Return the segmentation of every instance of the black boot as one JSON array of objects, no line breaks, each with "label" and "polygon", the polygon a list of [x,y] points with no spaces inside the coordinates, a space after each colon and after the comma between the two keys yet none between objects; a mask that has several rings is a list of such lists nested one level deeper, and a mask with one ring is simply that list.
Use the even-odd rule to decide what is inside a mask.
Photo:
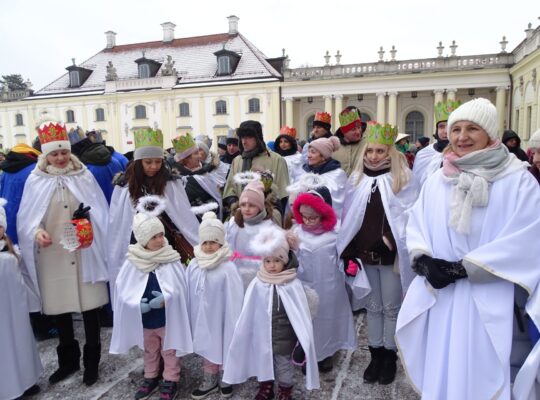
[{"label": "black boot", "polygon": [[326,373],[332,371],[333,367],[333,356],[329,356],[323,360],[319,362],[318,361],[318,366],[319,372],[324,373]]},{"label": "black boot", "polygon": [[379,384],[384,385],[390,384],[394,381],[396,373],[396,368],[397,370],[396,364],[397,358],[396,351],[388,349],[382,348],[384,351],[384,356],[381,369],[379,375],[378,380]]},{"label": "black boot", "polygon": [[66,344],[60,344],[57,348],[58,361],[59,367],[49,378],[49,383],[54,384],[58,382],[63,380],[72,374],[80,369],[80,351],[78,342],[75,339],[73,342]]},{"label": "black boot", "polygon": [[364,372],[363,377],[365,383],[372,383],[376,382],[379,378],[380,372],[382,366],[384,353],[385,350],[384,347],[373,347],[369,346],[369,350],[371,354],[371,360],[368,366]]},{"label": "black boot", "polygon": [[83,351],[83,364],[85,369],[83,376],[83,382],[88,386],[93,385],[98,379],[98,370],[101,352],[101,343],[96,346],[91,346],[85,343]]}]

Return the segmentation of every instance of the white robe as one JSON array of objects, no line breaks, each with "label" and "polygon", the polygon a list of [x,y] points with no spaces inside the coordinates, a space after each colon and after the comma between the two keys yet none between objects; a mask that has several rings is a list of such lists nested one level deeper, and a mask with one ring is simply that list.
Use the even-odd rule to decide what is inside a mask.
[{"label": "white robe", "polygon": [[259,278],[254,278],[247,290],[242,310],[234,332],[224,370],[223,381],[232,384],[244,383],[250,377],[255,376],[260,381],[274,380],[273,354],[272,347],[272,308],[273,292],[275,287],[281,303],[285,308],[288,318],[307,357],[306,374],[306,388],[310,390],[319,388],[319,377],[313,335],[313,330],[307,298],[301,282],[297,278],[284,285],[274,285],[262,282]]},{"label": "white robe", "polygon": [[292,183],[298,180],[300,176],[306,172],[302,168],[303,165],[302,154],[298,152],[292,155],[282,157],[286,160],[289,176],[289,181]]},{"label": "white robe", "polygon": [[192,176],[202,188],[205,191],[210,195],[219,206],[219,218],[221,218],[223,209],[222,203],[222,199],[221,188],[223,188],[226,182],[227,173],[229,169],[230,165],[220,161],[219,167],[215,168],[210,172],[203,174],[196,174]]},{"label": "white robe", "polygon": [[[144,349],[143,327],[140,303],[148,282],[148,273],[141,272],[127,259],[119,273],[116,282],[115,298],[113,303],[114,319],[112,337],[109,351],[113,354],[125,354],[134,346]],[[179,357],[193,352],[192,336],[189,322],[188,305],[188,289],[184,266],[178,261],[173,263],[161,264],[156,268],[155,273],[165,300],[165,337],[162,350],[174,349]]]},{"label": "white robe", "polygon": [[[133,218],[135,212],[128,187],[115,186],[112,196],[109,221],[108,258],[108,269],[110,282],[116,282],[116,277],[126,258],[128,247],[131,239]],[[198,245],[198,232],[199,222],[193,213],[181,179],[172,181],[168,181],[165,188],[164,197],[166,204],[165,211],[174,224],[184,236],[187,241],[193,246]],[[111,284],[111,297],[114,297],[114,290]]]},{"label": "white robe", "polygon": [[39,287],[36,266],[36,257],[37,243],[35,239],[35,234],[50,204],[54,191],[60,186],[66,186],[79,202],[91,207],[90,214],[94,238],[91,246],[85,249],[77,250],[81,254],[82,272],[82,281],[86,283],[94,283],[108,280],[106,248],[108,211],[109,207],[103,193],[94,177],[84,165],[83,171],[73,175],[50,175],[34,170],[26,181],[17,218],[17,227],[21,252],[23,258],[29,274],[34,286],[33,290],[39,294]]},{"label": "white robe", "polygon": [[313,319],[314,336],[317,358],[319,362],[334,354],[340,349],[353,350],[357,347],[355,328],[350,303],[346,291],[344,275],[338,268],[337,239],[337,233],[334,231],[316,235],[304,231],[299,225],[293,229],[299,235],[300,245],[297,254],[299,265],[297,277],[305,284],[315,290],[318,294],[319,302],[316,315]]},{"label": "white robe", "polygon": [[[517,171],[491,184],[489,190],[489,202],[487,206],[473,208],[471,215],[471,232],[467,235],[459,234],[448,226],[452,186],[443,176],[441,169],[427,181],[418,200],[411,210],[407,232],[407,244],[412,257],[423,253],[449,261],[464,260],[469,276],[439,290],[434,290],[424,277],[417,276],[410,286],[398,316],[396,338],[403,364],[415,388],[425,399],[510,399],[510,355],[512,338],[514,283],[524,287],[532,297],[525,306],[538,327],[540,321],[538,295],[540,247],[530,241],[540,237],[540,191],[534,178],[525,170]],[[534,377],[538,372],[538,344],[519,372],[513,389],[514,393],[528,393],[533,382],[520,377]],[[486,282],[481,273],[486,270],[499,278]],[[517,399],[534,399],[521,394]],[[530,307],[536,298],[536,309]]]},{"label": "white robe", "polygon": [[443,160],[442,153],[435,150],[434,148],[434,144],[432,144],[421,150],[416,154],[412,171],[414,180],[419,190],[423,185],[427,179],[429,177],[434,174],[437,170],[441,168],[441,164]]},{"label": "white robe", "polygon": [[18,398],[27,389],[36,384],[43,371],[29,318],[29,289],[24,282],[18,261],[13,254],[6,252],[0,252],[0,315],[2,315],[2,323],[0,327],[0,352],[2,359],[0,366],[0,400]]},{"label": "white robe", "polygon": [[[407,222],[407,211],[413,204],[417,196],[416,186],[410,181],[399,193],[394,194],[392,190],[392,178],[390,172],[374,177],[364,175],[358,186],[356,184],[358,177],[357,173],[353,173],[349,179],[345,200],[342,226],[338,233],[337,249],[340,256],[361,228],[372,186],[375,179],[378,188],[385,213],[397,246],[397,254],[399,271],[404,294],[415,275],[411,270],[405,237],[405,230]],[[357,273],[356,279],[351,280],[353,292],[366,295],[370,292],[365,291],[359,281],[362,275]],[[363,290],[354,290],[355,285]]]},{"label": "white robe", "polygon": [[187,272],[188,285],[189,289],[190,323],[192,332],[194,352],[215,364],[223,365],[228,351],[236,323],[242,308],[244,289],[242,281],[234,263],[227,261],[212,269],[203,269],[199,267],[197,259],[193,259],[190,263]]}]

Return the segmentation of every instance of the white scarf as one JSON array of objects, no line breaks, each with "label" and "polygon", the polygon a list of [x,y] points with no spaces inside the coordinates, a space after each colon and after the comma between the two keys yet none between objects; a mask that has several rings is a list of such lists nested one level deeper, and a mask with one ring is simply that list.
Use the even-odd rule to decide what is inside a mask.
[{"label": "white scarf", "polygon": [[180,254],[167,243],[159,250],[153,251],[148,250],[138,243],[133,245],[129,245],[128,250],[127,257],[140,272],[149,273],[155,270],[159,264],[164,264],[174,262],[180,259]]},{"label": "white scarf", "polygon": [[461,157],[452,152],[446,155],[443,162],[443,175],[454,186],[450,206],[449,225],[459,233],[466,234],[470,233],[470,218],[473,207],[486,207],[489,200],[489,184],[494,182],[518,170],[527,168],[528,164],[517,159],[498,139],[494,144],[484,149],[473,152]]},{"label": "white scarf", "polygon": [[211,254],[206,253],[202,250],[200,245],[194,246],[194,254],[200,268],[203,269],[209,270],[213,269],[222,263],[230,259],[232,252],[227,243],[225,244],[215,252]]}]

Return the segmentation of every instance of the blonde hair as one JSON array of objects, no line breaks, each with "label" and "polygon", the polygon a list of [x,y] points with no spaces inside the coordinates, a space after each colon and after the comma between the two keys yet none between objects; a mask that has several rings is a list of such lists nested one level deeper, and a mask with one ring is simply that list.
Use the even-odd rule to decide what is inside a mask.
[{"label": "blonde hair", "polygon": [[[392,179],[392,190],[394,194],[399,193],[410,181],[412,175],[405,156],[396,149],[394,145],[386,145],[388,148],[388,155],[390,159],[390,172]],[[353,173],[356,172],[358,175],[355,185],[359,185],[364,176],[364,158],[367,148],[370,143],[367,142],[362,144],[357,161],[356,161]]]}]

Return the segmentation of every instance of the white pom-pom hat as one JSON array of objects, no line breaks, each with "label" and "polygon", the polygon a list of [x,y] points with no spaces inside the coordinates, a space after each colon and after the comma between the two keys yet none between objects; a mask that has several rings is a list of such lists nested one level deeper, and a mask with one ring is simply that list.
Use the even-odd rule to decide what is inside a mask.
[{"label": "white pom-pom hat", "polygon": [[484,129],[492,140],[496,140],[498,138],[497,115],[496,107],[488,100],[484,98],[477,98],[463,104],[453,111],[448,118],[448,132],[451,133],[452,125],[459,121],[469,121],[478,125]]}]

